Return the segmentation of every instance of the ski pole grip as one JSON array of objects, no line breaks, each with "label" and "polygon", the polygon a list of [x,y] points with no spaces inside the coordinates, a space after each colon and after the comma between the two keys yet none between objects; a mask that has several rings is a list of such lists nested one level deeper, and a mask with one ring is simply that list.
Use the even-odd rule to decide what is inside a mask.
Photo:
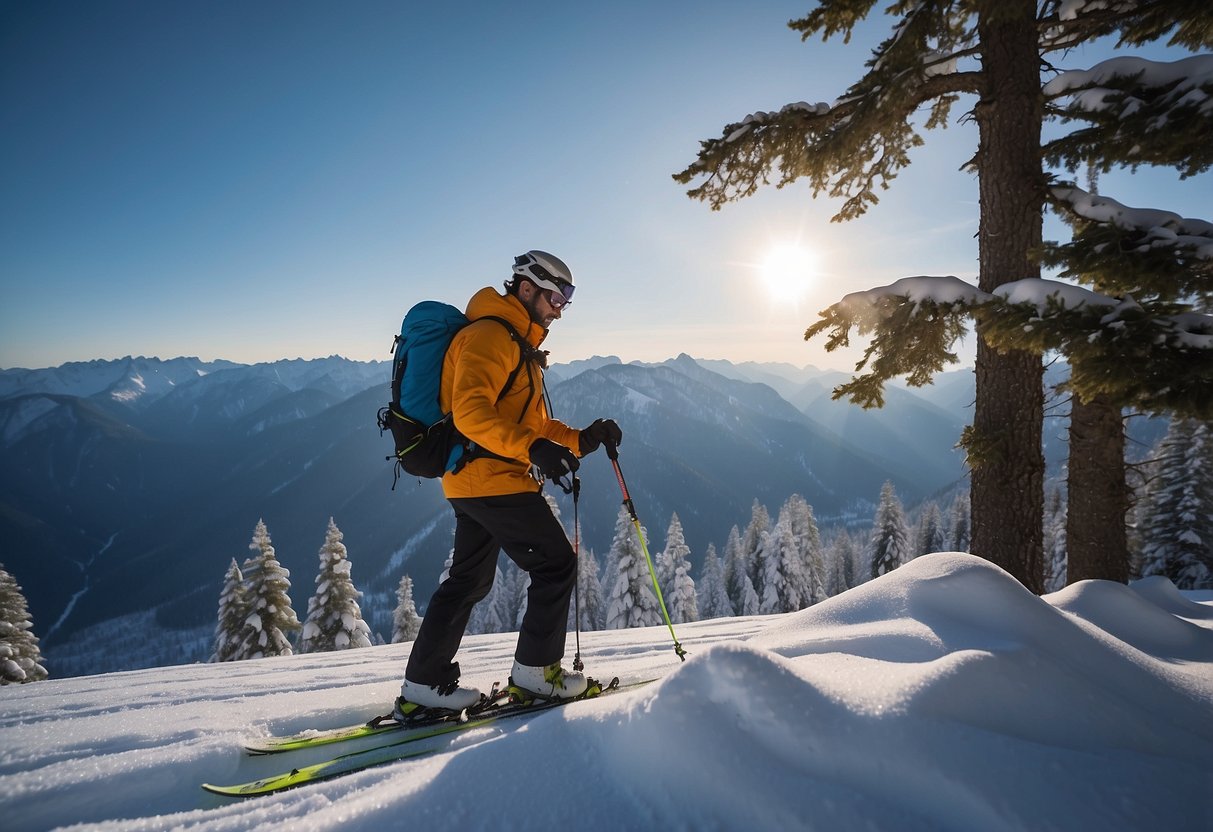
[{"label": "ski pole grip", "polygon": [[604,443],[607,455],[610,460],[618,460],[618,449],[615,443],[608,439]]}]

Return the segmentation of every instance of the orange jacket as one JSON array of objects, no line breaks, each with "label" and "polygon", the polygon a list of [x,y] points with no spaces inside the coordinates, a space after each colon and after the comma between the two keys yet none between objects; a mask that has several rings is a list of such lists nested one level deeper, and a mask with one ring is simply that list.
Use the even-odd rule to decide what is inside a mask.
[{"label": "orange jacket", "polygon": [[539,347],[548,332],[533,321],[519,299],[487,287],[477,292],[469,302],[465,313],[472,322],[455,335],[445,356],[440,389],[441,409],[452,412],[455,425],[463,435],[486,450],[509,459],[475,458],[457,472],[448,472],[442,479],[444,493],[447,498],[478,497],[537,491],[541,486],[530,476],[529,447],[537,438],[547,438],[578,452],[580,432],[549,416],[543,394],[542,370],[536,362],[527,362],[519,371],[510,388],[498,403],[498,397],[519,360],[520,348],[503,326],[492,320],[480,320],[490,315],[507,320],[532,346]]}]

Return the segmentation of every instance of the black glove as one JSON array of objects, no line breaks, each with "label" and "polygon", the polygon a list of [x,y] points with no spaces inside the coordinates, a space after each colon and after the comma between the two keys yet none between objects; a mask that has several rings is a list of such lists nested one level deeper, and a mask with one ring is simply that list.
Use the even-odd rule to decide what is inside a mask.
[{"label": "black glove", "polygon": [[581,431],[579,437],[579,445],[580,455],[584,456],[596,450],[603,442],[617,447],[622,441],[622,431],[614,420],[608,419],[598,419]]},{"label": "black glove", "polygon": [[541,474],[548,479],[555,481],[568,474],[576,471],[579,467],[579,461],[572,451],[562,445],[545,438],[541,438],[534,441],[529,448],[529,458],[531,463],[538,468]]}]

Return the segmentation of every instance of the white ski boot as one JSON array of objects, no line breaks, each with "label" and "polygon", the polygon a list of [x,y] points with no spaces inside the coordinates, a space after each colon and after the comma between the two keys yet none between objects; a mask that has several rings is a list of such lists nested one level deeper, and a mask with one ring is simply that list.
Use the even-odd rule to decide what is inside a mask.
[{"label": "white ski boot", "polygon": [[582,695],[588,688],[587,678],[583,673],[564,670],[559,662],[546,666],[531,666],[521,665],[516,659],[511,674],[511,680],[513,685],[526,691],[545,698],[568,699]]},{"label": "white ski boot", "polygon": [[458,712],[478,704],[482,698],[481,692],[475,687],[460,687],[457,681],[433,686],[412,682],[406,679],[402,685],[400,698],[397,702],[394,716],[407,718],[418,706],[426,708],[453,711]]}]

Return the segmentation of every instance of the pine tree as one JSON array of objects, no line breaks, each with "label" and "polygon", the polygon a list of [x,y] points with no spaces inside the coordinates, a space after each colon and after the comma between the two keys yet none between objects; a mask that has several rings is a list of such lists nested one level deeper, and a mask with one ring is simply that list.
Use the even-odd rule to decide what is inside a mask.
[{"label": "pine tree", "polygon": [[307,619],[304,624],[299,647],[301,653],[327,652],[371,646],[369,628],[363,619],[358,600],[363,594],[354,587],[351,576],[351,566],[342,533],[330,516],[325,540],[319,552],[320,566],[315,582],[316,590],[309,602]]},{"label": "pine tree", "polygon": [[415,640],[421,624],[421,619],[416,609],[413,594],[413,582],[411,577],[405,573],[401,579],[396,593],[397,599],[397,605],[394,612],[393,623],[392,643],[403,643]]},{"label": "pine tree", "polygon": [[859,578],[863,573],[856,569],[856,561],[858,557],[858,550],[852,536],[842,527],[835,536],[829,547],[829,579],[827,590],[830,596],[841,594],[859,583]]},{"label": "pine tree", "polygon": [[[897,20],[893,32],[875,51],[864,76],[833,104],[790,104],[777,111],[756,113],[724,128],[719,138],[703,141],[696,161],[674,177],[681,183],[700,182],[688,194],[715,207],[752,195],[777,172],[777,186],[807,178],[814,192],[845,198],[836,220],[856,219],[877,202],[877,188],[886,187],[909,162],[909,151],[922,142],[915,119],[927,107],[926,129],[944,127],[960,94],[978,95],[979,103],[971,112],[979,130],[979,148],[970,163],[979,178],[979,290],[990,293],[1009,276],[1038,276],[1042,205],[1040,162],[1041,108],[1036,3],[1031,0],[981,0],[975,3],[897,3],[887,9]],[[1040,443],[1043,413],[1042,367],[1039,355],[1015,350],[999,352],[986,345],[979,326],[976,363],[977,387],[974,421],[963,437],[973,480],[976,550],[1033,589],[1041,587],[1041,516],[1044,466]],[[862,309],[862,298],[834,305],[805,333],[808,338],[833,328],[826,349],[848,345],[851,325],[876,336],[859,368],[870,367],[869,373],[835,389],[864,406],[882,406],[884,381],[903,373],[917,387],[957,357],[948,350],[965,331],[966,322],[930,304],[890,301]],[[803,36],[843,34],[847,38],[872,9],[871,0],[823,0],[807,17],[788,24]],[[958,70],[958,60],[980,57],[976,69]]]},{"label": "pine tree", "polygon": [[[672,623],[689,623],[699,620],[698,602],[695,582],[690,574],[690,564],[688,559],[689,547],[675,547],[670,557],[673,567],[673,574],[670,593],[666,596],[667,610]],[[678,528],[679,536],[682,528]],[[669,546],[666,551],[670,552]]]},{"label": "pine tree", "polygon": [[[685,537],[676,513],[673,513],[667,531],[665,547],[655,554],[654,561],[658,584],[664,597],[668,598],[672,593],[675,567],[671,550],[672,536],[677,533],[677,541],[675,545],[685,548]],[[675,532],[675,523],[678,527]]]},{"label": "pine tree", "polygon": [[739,557],[744,566],[751,583],[761,600],[763,594],[763,577],[759,561],[759,550],[762,544],[763,535],[771,529],[771,522],[768,510],[756,498],[753,502],[751,518],[741,538]]},{"label": "pine tree", "polygon": [[493,602],[496,608],[496,617],[501,622],[499,632],[509,632],[518,630],[527,602],[528,576],[508,557],[499,565],[500,577],[489,595],[495,596]]},{"label": "pine tree", "polygon": [[1175,419],[1156,451],[1156,474],[1148,488],[1141,530],[1143,575],[1165,575],[1181,589],[1198,589],[1213,588],[1213,445],[1208,424],[1188,419]]},{"label": "pine tree", "polygon": [[763,534],[757,558],[761,570],[763,591],[760,600],[760,614],[767,614],[789,612],[800,608],[801,602],[798,585],[798,577],[790,572],[798,569],[799,553],[796,548],[788,516],[781,514],[774,526]]},{"label": "pine tree", "polygon": [[670,609],[671,618],[676,623],[680,620],[674,617],[672,599],[676,591],[677,572],[681,563],[685,574],[687,567],[687,559],[691,551],[685,541],[685,534],[677,514],[673,512],[666,536],[666,545],[657,557],[656,563],[658,583]]},{"label": "pine tree", "polygon": [[709,543],[701,571],[699,580],[696,585],[699,616],[704,620],[723,617],[731,617],[735,614],[725,586],[724,570],[714,545]]},{"label": "pine tree", "polygon": [[949,512],[949,527],[947,541],[947,546],[950,551],[969,553],[971,544],[970,525],[969,496],[967,492],[957,495],[954,499]]},{"label": "pine tree", "polygon": [[761,602],[757,592],[753,584],[748,575],[744,575],[743,579],[742,598],[740,610],[737,615],[744,616],[754,616],[760,614]]},{"label": "pine tree", "polygon": [[803,581],[799,589],[802,599],[801,607],[808,606],[823,600],[828,596],[825,587],[827,578],[822,543],[812,506],[800,494],[792,494],[781,509],[781,513],[788,511],[796,550],[800,556],[799,578]]},{"label": "pine tree", "polygon": [[214,641],[214,649],[210,662],[232,661],[240,658],[238,652],[241,640],[241,632],[249,613],[249,608],[246,592],[245,579],[233,557],[227,572],[219,603]]},{"label": "pine tree", "polygon": [[1053,488],[1046,499],[1046,511],[1044,530],[1046,575],[1045,588],[1046,592],[1054,592],[1063,588],[1067,582],[1066,519],[1067,515],[1065,499],[1060,488]]},{"label": "pine tree", "polygon": [[20,586],[12,575],[0,563],[0,685],[35,682],[47,679],[49,674],[43,665],[38,639],[33,633],[33,625],[26,599]]},{"label": "pine tree", "polygon": [[725,586],[732,607],[738,615],[743,608],[745,592],[745,580],[747,576],[747,569],[742,555],[741,536],[738,526],[733,525],[726,540],[722,561]]},{"label": "pine tree", "polygon": [[914,556],[919,556],[944,550],[944,532],[940,510],[936,502],[930,501],[923,507],[915,537]]},{"label": "pine tree", "polygon": [[874,526],[869,546],[869,556],[871,567],[871,577],[875,578],[890,572],[907,562],[910,550],[909,537],[902,504],[896,496],[891,482],[886,481],[882,489],[881,496],[874,521]]},{"label": "pine tree", "polygon": [[582,631],[592,631],[605,629],[607,604],[603,594],[601,580],[599,576],[599,565],[593,552],[582,546],[580,550],[575,605],[570,608],[570,624],[578,626]]},{"label": "pine tree", "polygon": [[495,567],[493,586],[489,593],[474,606],[465,631],[469,634],[479,634],[505,632],[509,630],[499,616],[501,606],[500,601],[503,579],[503,574],[499,565]]},{"label": "pine tree", "polygon": [[[607,604],[606,628],[611,629],[651,626],[663,623],[658,602],[651,588],[651,579],[646,561],[629,514],[625,508],[621,508],[617,520],[611,551],[618,570],[613,579],[612,589]],[[641,533],[647,538],[647,532],[641,527]]]},{"label": "pine tree", "polygon": [[267,528],[263,520],[259,520],[249,547],[256,553],[244,563],[242,571],[248,584],[246,592],[249,603],[249,612],[241,632],[241,639],[237,657],[247,659],[293,654],[288,635],[301,629],[288,594],[290,586],[289,573],[276,558]]}]

